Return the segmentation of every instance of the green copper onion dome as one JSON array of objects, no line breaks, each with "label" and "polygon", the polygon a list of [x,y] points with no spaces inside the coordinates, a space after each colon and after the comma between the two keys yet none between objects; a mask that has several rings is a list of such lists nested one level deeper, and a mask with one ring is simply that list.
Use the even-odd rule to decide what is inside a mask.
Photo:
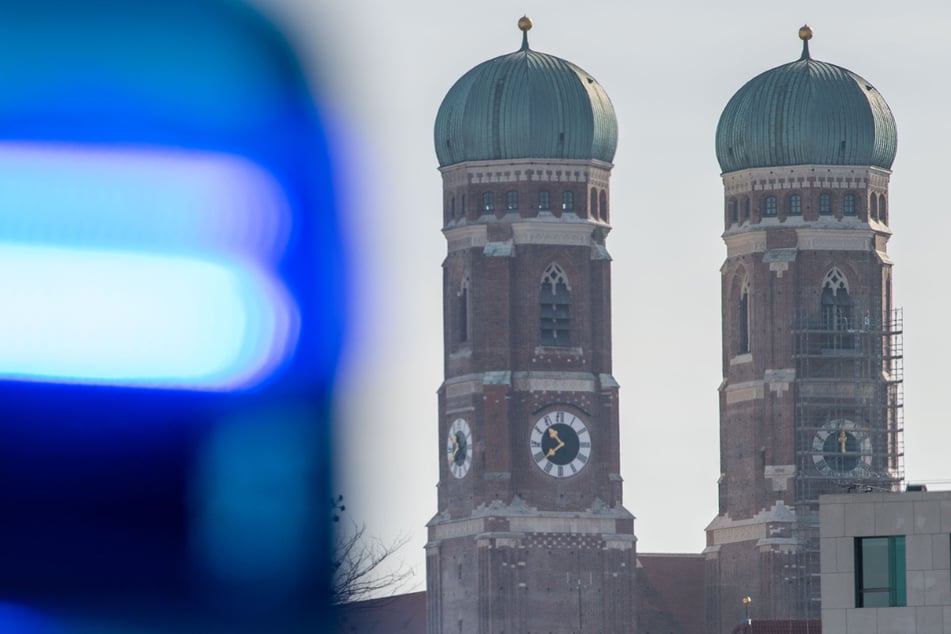
[{"label": "green copper onion dome", "polygon": [[724,173],[750,168],[812,164],[876,166],[889,170],[896,154],[897,135],[894,117],[881,94],[867,81],[849,70],[810,58],[808,43],[813,31],[805,25],[799,31],[804,46],[801,59],[767,71],[752,79],[732,97],[721,115],[716,134],[716,156]]},{"label": "green copper onion dome", "polygon": [[617,141],[617,123],[613,107],[605,91],[591,75],[568,61],[531,50],[528,45],[527,32],[531,27],[531,20],[524,16],[518,23],[524,34],[521,50],[482,63],[461,77],[451,88],[441,104],[436,118],[434,135],[436,154],[441,167],[467,161],[522,159],[595,159],[610,163],[614,157]]}]

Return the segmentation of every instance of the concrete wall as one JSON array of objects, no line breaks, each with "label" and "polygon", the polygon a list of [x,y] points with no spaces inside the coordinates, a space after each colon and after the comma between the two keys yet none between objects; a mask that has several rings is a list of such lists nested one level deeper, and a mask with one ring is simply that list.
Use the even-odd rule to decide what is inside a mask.
[{"label": "concrete wall", "polygon": [[[822,634],[951,634],[951,491],[943,492],[861,493],[821,496],[820,504]],[[906,607],[872,608],[855,608],[854,544],[857,537],[894,536],[905,535],[907,603]]]}]

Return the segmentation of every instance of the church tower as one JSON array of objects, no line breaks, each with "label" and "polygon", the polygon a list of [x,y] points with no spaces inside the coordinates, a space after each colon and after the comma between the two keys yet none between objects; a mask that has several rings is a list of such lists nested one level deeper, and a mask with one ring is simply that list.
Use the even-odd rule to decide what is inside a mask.
[{"label": "church tower", "polygon": [[722,383],[720,387],[720,446],[719,513],[707,529],[708,632],[729,632],[743,619],[743,597],[749,597],[755,619],[819,619],[818,496],[855,489],[896,490],[903,478],[901,434],[901,317],[892,304],[892,262],[887,253],[890,215],[888,185],[896,149],[896,123],[884,99],[871,83],[847,69],[813,59],[809,52],[810,28],[801,28],[802,57],[753,78],[734,95],[722,113],[716,133],[716,152],[723,174],[726,259],[722,267]]},{"label": "church tower", "polygon": [[527,34],[532,22],[524,16],[518,23],[523,33],[521,49],[477,65],[452,86],[439,109],[435,125],[435,146],[443,181],[443,229],[448,249],[443,265],[445,379],[438,391],[439,459],[438,510],[428,525],[427,564],[428,631],[432,633],[616,633],[633,631],[635,544],[632,515],[622,506],[619,448],[618,386],[612,375],[610,261],[605,241],[611,227],[609,180],[617,139],[616,115],[607,94],[590,74],[567,61],[530,49]]}]

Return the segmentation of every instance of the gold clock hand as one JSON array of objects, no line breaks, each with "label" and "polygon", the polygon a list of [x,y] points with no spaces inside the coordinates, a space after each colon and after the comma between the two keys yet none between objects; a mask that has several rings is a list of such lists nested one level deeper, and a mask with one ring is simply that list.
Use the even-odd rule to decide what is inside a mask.
[{"label": "gold clock hand", "polygon": [[566,445],[561,439],[560,439],[556,430],[552,428],[548,429],[549,436],[558,442],[558,444],[547,452],[546,457],[549,458],[555,455],[556,452]]},{"label": "gold clock hand", "polygon": [[453,451],[451,455],[450,460],[454,462],[460,448],[460,445],[457,438],[456,434],[452,434],[452,440],[454,447]]}]

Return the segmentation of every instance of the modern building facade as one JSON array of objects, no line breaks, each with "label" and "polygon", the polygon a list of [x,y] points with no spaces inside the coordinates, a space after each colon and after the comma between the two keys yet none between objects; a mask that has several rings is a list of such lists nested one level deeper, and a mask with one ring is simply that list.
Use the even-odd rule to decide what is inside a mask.
[{"label": "modern building facade", "polygon": [[444,381],[438,391],[440,475],[437,512],[428,525],[427,564],[427,621],[429,633],[632,632],[634,627],[635,540],[632,515],[623,506],[619,459],[618,386],[612,375],[610,258],[605,243],[610,227],[610,176],[617,138],[617,122],[608,95],[590,74],[567,61],[530,49],[527,36],[531,20],[521,19],[522,48],[474,67],[453,85],[440,107],[435,124],[435,145],[443,180],[443,228],[448,248],[444,264]]},{"label": "modern building facade", "polygon": [[820,506],[822,634],[863,634],[868,632],[910,634],[943,634],[951,631],[951,491],[889,493],[873,492],[822,496]]},{"label": "modern building facade", "polygon": [[730,632],[743,617],[741,598],[750,596],[758,619],[819,619],[819,496],[857,486],[894,491],[902,481],[901,316],[892,304],[892,262],[887,253],[890,215],[888,185],[897,142],[895,121],[884,99],[869,82],[849,70],[811,58],[809,47],[812,30],[803,26],[801,58],[755,76],[734,95],[722,113],[716,133],[716,151],[724,182],[723,237],[728,252],[722,268],[722,383],[720,387],[720,446],[719,513],[707,528],[706,569],[708,632]]}]

